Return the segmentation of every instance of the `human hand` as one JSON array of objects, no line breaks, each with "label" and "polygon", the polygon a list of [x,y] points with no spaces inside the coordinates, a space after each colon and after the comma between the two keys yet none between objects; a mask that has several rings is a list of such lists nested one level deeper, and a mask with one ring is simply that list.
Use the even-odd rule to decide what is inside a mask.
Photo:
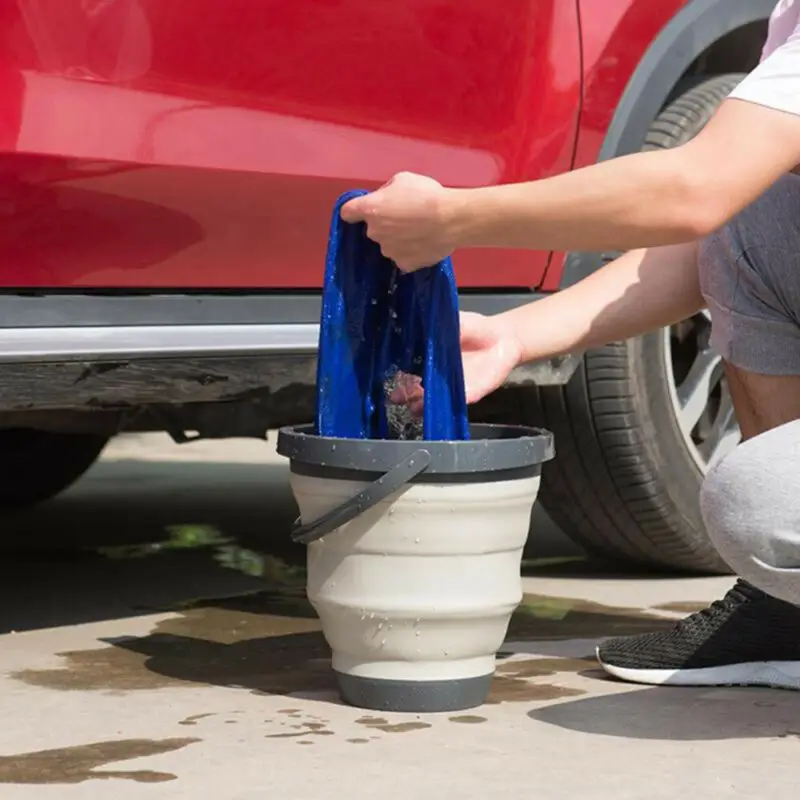
[{"label": "human hand", "polygon": [[367,235],[379,245],[384,256],[392,260],[402,271],[409,272],[434,265],[450,255],[454,249],[447,222],[446,201],[453,193],[432,178],[405,172],[396,175],[378,190],[350,201],[341,208],[341,218],[348,223],[364,222],[367,226]]},{"label": "human hand", "polygon": [[460,318],[460,336],[467,403],[471,404],[480,400],[501,386],[511,372],[520,362],[522,355],[522,344],[506,318],[501,315],[490,316],[462,311]]},{"label": "human hand", "polygon": [[[501,315],[489,316],[463,311],[460,316],[460,336],[467,403],[475,403],[501,386],[522,357],[522,344],[506,318]],[[391,403],[407,405],[415,415],[422,415],[424,400],[424,389],[419,378],[408,375],[406,380],[399,382],[390,396]]]}]

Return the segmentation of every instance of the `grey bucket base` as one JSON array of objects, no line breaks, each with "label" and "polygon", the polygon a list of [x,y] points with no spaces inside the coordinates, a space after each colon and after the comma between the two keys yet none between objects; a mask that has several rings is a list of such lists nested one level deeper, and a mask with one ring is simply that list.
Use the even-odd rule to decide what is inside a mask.
[{"label": "grey bucket base", "polygon": [[435,713],[467,710],[482,705],[487,699],[491,686],[493,674],[464,679],[425,681],[409,681],[374,679],[354,676],[334,671],[341,698],[348,704],[365,709],[390,712]]}]

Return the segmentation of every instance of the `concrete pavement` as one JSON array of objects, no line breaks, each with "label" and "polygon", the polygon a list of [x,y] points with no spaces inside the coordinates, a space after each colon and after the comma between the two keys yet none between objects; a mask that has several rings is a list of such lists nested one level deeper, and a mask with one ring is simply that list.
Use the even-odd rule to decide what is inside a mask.
[{"label": "concrete pavement", "polygon": [[[135,437],[117,441],[91,475],[58,501],[5,522],[0,579],[0,789],[1,800],[116,798],[254,800],[264,798],[438,798],[673,798],[691,794],[708,798],[795,797],[800,733],[800,694],[770,690],[728,689],[695,690],[631,687],[603,678],[590,657],[602,637],[654,629],[722,594],[730,579],[674,579],[613,575],[583,561],[534,562],[526,566],[526,600],[512,622],[489,705],[460,715],[378,715],[340,705],[333,691],[324,643],[302,590],[302,552],[285,544],[294,509],[285,482],[285,466],[265,444],[231,442],[175,447],[162,437]],[[551,530],[537,555],[575,555]]]}]

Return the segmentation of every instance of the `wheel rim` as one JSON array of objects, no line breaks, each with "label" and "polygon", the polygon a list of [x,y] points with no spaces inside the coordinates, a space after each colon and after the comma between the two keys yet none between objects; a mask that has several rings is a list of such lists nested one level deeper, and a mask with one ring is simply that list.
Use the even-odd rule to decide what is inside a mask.
[{"label": "wheel rim", "polygon": [[704,311],[664,330],[665,344],[665,360],[673,409],[688,451],[701,471],[705,472],[734,448],[741,439],[729,390],[724,376],[722,360],[711,348],[709,340],[711,327],[708,311]]}]

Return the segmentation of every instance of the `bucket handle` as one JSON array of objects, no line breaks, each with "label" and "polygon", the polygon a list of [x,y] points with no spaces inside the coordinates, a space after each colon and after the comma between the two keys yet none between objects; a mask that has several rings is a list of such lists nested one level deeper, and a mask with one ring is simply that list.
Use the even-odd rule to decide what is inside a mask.
[{"label": "bucket handle", "polygon": [[420,449],[415,451],[398,464],[340,506],[333,509],[314,521],[306,524],[300,524],[300,519],[296,522],[291,537],[294,542],[308,544],[318,540],[347,523],[382,501],[425,470],[431,464],[431,455],[428,450]]}]

